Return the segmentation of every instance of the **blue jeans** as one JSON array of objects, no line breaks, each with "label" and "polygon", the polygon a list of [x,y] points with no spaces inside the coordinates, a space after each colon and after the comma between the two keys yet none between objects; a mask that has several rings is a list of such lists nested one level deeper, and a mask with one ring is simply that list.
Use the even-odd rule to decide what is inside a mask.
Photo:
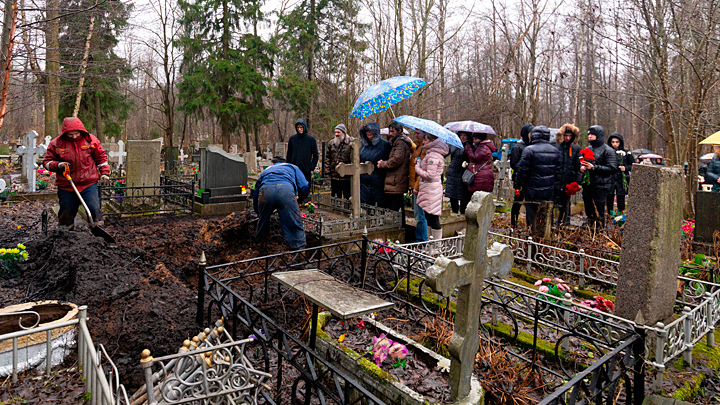
[{"label": "blue jeans", "polygon": [[417,201],[417,195],[413,195],[413,204],[414,216],[417,223],[415,233],[415,242],[428,241],[427,228],[427,223],[424,210],[418,206]]},{"label": "blue jeans", "polygon": [[[59,207],[58,218],[60,225],[72,225],[77,214],[79,208],[82,204],[80,200],[77,196],[74,191],[58,190]],[[102,221],[102,215],[98,188],[96,183],[79,192],[91,212],[94,223]]]},{"label": "blue jeans", "polygon": [[258,194],[258,211],[259,216],[256,234],[256,237],[261,240],[266,240],[269,234],[270,218],[274,211],[277,209],[285,239],[292,250],[303,248],[306,244],[306,237],[304,231],[301,215],[293,186],[289,184],[282,183],[280,184],[273,184],[263,185]]}]

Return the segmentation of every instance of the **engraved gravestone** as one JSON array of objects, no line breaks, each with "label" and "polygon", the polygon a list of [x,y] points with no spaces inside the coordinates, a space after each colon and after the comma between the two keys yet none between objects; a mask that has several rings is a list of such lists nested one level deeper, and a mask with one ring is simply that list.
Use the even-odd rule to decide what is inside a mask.
[{"label": "engraved gravestone", "polygon": [[210,146],[201,150],[200,174],[199,178],[200,188],[205,190],[226,187],[234,187],[243,185],[247,185],[247,166],[240,156],[230,154],[218,147]]},{"label": "engraved gravestone", "polygon": [[151,187],[142,190],[142,195],[153,195],[155,190],[152,187],[159,185],[161,170],[161,149],[162,143],[157,140],[128,140],[127,178],[126,182],[129,187]]}]

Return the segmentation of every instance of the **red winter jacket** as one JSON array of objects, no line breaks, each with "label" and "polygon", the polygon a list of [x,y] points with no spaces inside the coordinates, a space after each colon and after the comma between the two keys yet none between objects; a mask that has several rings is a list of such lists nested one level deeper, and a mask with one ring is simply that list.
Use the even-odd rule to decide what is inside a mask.
[{"label": "red winter jacket", "polygon": [[[80,119],[73,117],[66,117],[63,122],[60,136],[51,141],[44,156],[43,165],[47,170],[57,172],[56,181],[56,187],[62,190],[73,191],[71,185],[58,170],[58,163],[65,162],[70,162],[70,175],[78,190],[81,191],[98,182],[100,175],[109,175],[110,171],[107,156],[98,139],[87,131]],[[81,136],[74,141],[64,134],[71,131],[81,131]]]}]

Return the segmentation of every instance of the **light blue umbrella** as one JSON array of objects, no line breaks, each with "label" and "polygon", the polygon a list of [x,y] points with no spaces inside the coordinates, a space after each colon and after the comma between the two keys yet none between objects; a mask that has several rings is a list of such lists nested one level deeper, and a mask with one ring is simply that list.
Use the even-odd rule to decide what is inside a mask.
[{"label": "light blue umbrella", "polygon": [[704,155],[703,155],[698,159],[702,160],[712,160],[714,156],[714,153],[708,153]]},{"label": "light blue umbrella", "polygon": [[458,121],[445,124],[445,128],[452,131],[457,132],[483,133],[496,135],[496,133],[491,126],[477,122],[473,121]]},{"label": "light blue umbrella", "polygon": [[410,97],[420,88],[427,84],[423,79],[409,76],[399,76],[384,80],[364,90],[356,102],[350,114],[351,117],[362,119],[370,115],[376,114],[387,110],[392,105]]},{"label": "light blue umbrella", "polygon": [[458,135],[439,124],[433,121],[412,116],[404,115],[394,119],[395,122],[412,129],[418,129],[435,136],[439,138],[446,143],[462,149],[464,147]]}]

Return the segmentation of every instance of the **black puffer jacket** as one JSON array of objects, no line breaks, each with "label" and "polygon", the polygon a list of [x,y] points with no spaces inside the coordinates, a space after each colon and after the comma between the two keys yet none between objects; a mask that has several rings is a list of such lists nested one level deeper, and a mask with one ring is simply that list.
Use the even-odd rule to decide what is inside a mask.
[{"label": "black puffer jacket", "polygon": [[463,166],[463,162],[469,162],[468,156],[465,152],[464,148],[458,148],[453,145],[449,146],[451,159],[446,172],[446,178],[445,197],[461,200],[467,199],[469,195],[468,188],[462,181],[462,175],[466,169]]},{"label": "black puffer jacket", "polygon": [[628,193],[623,184],[623,173],[629,186],[632,165],[635,161],[630,151],[626,150],[624,147],[624,139],[618,132],[614,132],[608,137],[607,145],[612,148],[611,142],[613,138],[619,139],[620,143],[619,149],[615,150],[618,166],[624,166],[625,170],[624,172],[618,170],[614,177],[614,182],[612,192],[617,195],[627,195]]},{"label": "black puffer jacket", "polygon": [[590,143],[589,147],[594,153],[594,159],[591,163],[595,166],[589,171],[590,184],[582,187],[601,189],[611,192],[614,181],[614,176],[618,171],[618,165],[616,155],[614,149],[605,144],[605,132],[602,126],[597,125],[589,127],[588,132],[596,135],[596,139]]},{"label": "black puffer jacket", "polygon": [[[525,124],[521,130],[521,141],[517,142],[513,147],[511,151],[510,158],[510,163],[512,171],[512,180],[515,185],[516,182],[517,172],[519,163],[523,152],[526,147],[530,144],[530,140],[529,135],[535,125],[531,124]],[[516,184],[515,187],[517,189],[519,188]]]},{"label": "black puffer jacket", "polygon": [[317,143],[314,137],[307,132],[307,123],[305,119],[301,118],[296,121],[296,126],[299,124],[303,126],[304,130],[302,134],[297,133],[289,137],[286,161],[298,167],[303,173],[307,181],[310,182],[312,173],[316,168],[319,156],[318,152]]},{"label": "black puffer jacket", "polygon": [[533,129],[530,135],[530,145],[525,148],[522,154],[518,167],[516,183],[522,188],[524,196],[530,200],[538,201],[547,200],[552,200],[555,182],[555,175],[558,169],[560,158],[560,153],[558,149],[549,143],[550,137],[550,132],[548,128],[544,126],[538,126]]},{"label": "black puffer jacket", "polygon": [[574,143],[577,137],[573,134],[573,139],[569,142],[556,143],[555,145],[560,152],[560,157],[558,170],[555,179],[555,191],[556,195],[560,195],[561,193],[565,193],[567,185],[576,182],[580,184],[582,180],[582,175],[580,172],[580,152],[580,146]]},{"label": "black puffer jacket", "polygon": [[[381,138],[380,133],[380,126],[376,123],[369,123],[361,128],[359,132],[361,141],[360,156],[360,162],[363,163],[369,161],[375,166],[373,173],[369,174],[363,174],[360,176],[361,182],[361,200],[364,204],[383,206],[385,201],[384,185],[386,170],[377,168],[377,164],[379,160],[388,160],[392,146],[387,140]],[[365,135],[365,134],[369,130],[375,134],[371,142]]]}]

